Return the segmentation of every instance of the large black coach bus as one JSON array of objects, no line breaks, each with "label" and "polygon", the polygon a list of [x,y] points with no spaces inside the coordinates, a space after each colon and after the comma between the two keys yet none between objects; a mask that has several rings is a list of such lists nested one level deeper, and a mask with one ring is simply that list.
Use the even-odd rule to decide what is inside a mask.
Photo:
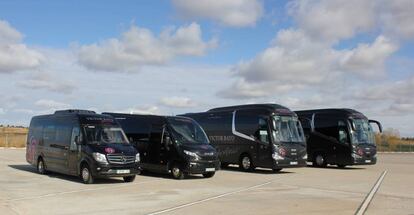
[{"label": "large black coach bus", "polygon": [[310,110],[296,111],[302,123],[307,141],[308,161],[312,162],[314,166],[324,167],[328,164],[336,165],[342,168],[348,165],[360,165],[375,164],[377,159],[376,154],[375,135],[371,123],[377,124],[379,131],[382,132],[382,126],[378,121],[370,120],[361,113],[352,109],[319,109],[317,110]]},{"label": "large black coach bus", "polygon": [[205,133],[198,123],[191,119],[186,117],[146,115],[111,113],[105,113],[114,116],[122,127],[130,141],[138,150],[141,155],[142,168],[145,170],[162,173],[170,173],[176,179],[182,179],[188,174],[202,174],[205,178],[213,177],[216,171],[220,166],[216,150],[211,146]]},{"label": "large black coach bus", "polygon": [[50,115],[34,116],[31,121],[28,135],[26,151],[26,158],[27,162],[37,167],[37,171],[41,174],[51,171],[71,175],[80,176],[84,183],[93,183],[95,178],[100,177],[123,177],[125,182],[132,182],[139,171],[139,164],[140,156],[135,149],[128,141],[123,131],[112,116],[96,114],[95,112],[84,110],[62,110]]},{"label": "large black coach bus", "polygon": [[290,167],[298,167],[305,166],[307,157],[306,150],[306,146],[301,125],[295,113],[291,111],[287,108],[276,104],[254,104],[252,105],[244,105],[216,108],[200,113],[190,113],[183,115],[195,119],[203,128],[206,132],[213,146],[217,149],[222,166],[230,164],[238,164],[241,169],[245,171],[250,171],[257,167],[271,168],[275,171],[279,171],[283,168]]}]

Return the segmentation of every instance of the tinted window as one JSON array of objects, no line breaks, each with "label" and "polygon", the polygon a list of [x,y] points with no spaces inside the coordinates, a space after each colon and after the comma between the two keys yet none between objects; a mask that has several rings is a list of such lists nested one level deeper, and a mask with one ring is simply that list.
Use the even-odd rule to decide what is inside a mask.
[{"label": "tinted window", "polygon": [[315,131],[319,132],[328,136],[335,137],[333,138],[338,139],[338,120],[335,119],[330,117],[324,116],[320,116],[316,115],[315,120]]},{"label": "tinted window", "polygon": [[235,129],[239,132],[247,135],[250,136],[255,134],[259,127],[259,119],[257,115],[253,115],[247,112],[243,111],[238,111],[237,113],[236,111],[235,125]]},{"label": "tinted window", "polygon": [[163,125],[157,124],[155,124],[151,126],[150,138],[150,142],[155,143],[161,143],[162,132],[163,130]]},{"label": "tinted window", "polygon": [[66,144],[64,145],[69,145],[70,143],[72,131],[72,126],[68,125],[56,125],[55,128],[56,128],[56,132],[55,139],[57,143]]},{"label": "tinted window", "polygon": [[56,129],[54,125],[48,125],[44,127],[43,134],[43,138],[44,142],[49,144],[50,143],[54,142],[55,141],[56,133]]}]

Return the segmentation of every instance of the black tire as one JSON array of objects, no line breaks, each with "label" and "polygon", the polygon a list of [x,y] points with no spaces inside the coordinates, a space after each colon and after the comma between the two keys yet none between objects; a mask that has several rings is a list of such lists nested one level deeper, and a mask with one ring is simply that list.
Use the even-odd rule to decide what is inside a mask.
[{"label": "black tire", "polygon": [[207,172],[209,173],[205,173],[204,172],[203,177],[208,178],[210,178],[214,176],[215,174],[215,172]]},{"label": "black tire", "polygon": [[136,176],[134,175],[130,176],[127,176],[123,177],[124,181],[125,182],[129,182],[127,183],[132,182],[135,180]]},{"label": "black tire", "polygon": [[220,165],[222,169],[227,168],[229,164],[227,163],[221,163],[221,165]]},{"label": "black tire", "polygon": [[174,179],[180,180],[185,178],[185,174],[180,166],[181,165],[175,164],[174,164],[171,169],[171,174]]},{"label": "black tire", "polygon": [[45,162],[44,162],[43,158],[40,157],[38,160],[37,165],[37,171],[39,174],[43,174],[42,175],[47,173]]},{"label": "black tire", "polygon": [[281,168],[275,168],[277,169],[272,169],[272,171],[276,173],[281,171],[283,169]]},{"label": "black tire", "polygon": [[91,184],[94,183],[94,179],[92,175],[91,171],[88,165],[86,164],[84,164],[81,169],[80,176],[81,180],[82,178],[83,183],[87,184]]},{"label": "black tire", "polygon": [[326,167],[327,165],[326,160],[326,156],[322,153],[319,153],[315,154],[313,161],[313,165],[317,167]]},{"label": "black tire", "polygon": [[239,168],[244,171],[249,172],[254,170],[254,166],[250,156],[246,154],[242,154],[244,155],[241,155],[239,162]]},{"label": "black tire", "polygon": [[342,169],[346,167],[346,165],[340,164],[336,165],[339,166],[337,167]]}]

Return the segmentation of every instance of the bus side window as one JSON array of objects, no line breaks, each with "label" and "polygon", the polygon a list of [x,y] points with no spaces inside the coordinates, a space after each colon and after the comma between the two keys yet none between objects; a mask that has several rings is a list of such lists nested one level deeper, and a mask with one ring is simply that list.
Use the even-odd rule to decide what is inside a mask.
[{"label": "bus side window", "polygon": [[268,126],[267,120],[262,118],[259,118],[259,126],[258,133],[256,135],[259,140],[264,143],[269,143]]},{"label": "bus side window", "polygon": [[338,139],[341,144],[347,144],[349,142],[348,138],[347,127],[345,123],[346,122],[340,121],[338,123]]},{"label": "bus side window", "polygon": [[[78,141],[79,144],[80,142],[80,131],[79,127],[75,126],[76,127],[73,127],[71,136],[70,145],[70,150],[72,151],[76,151],[77,149],[77,143],[76,141]],[[76,139],[77,137],[77,140]]]},{"label": "bus side window", "polygon": [[43,139],[46,145],[49,145],[55,141],[56,131],[55,126],[53,125],[49,125],[45,127],[43,133]]}]

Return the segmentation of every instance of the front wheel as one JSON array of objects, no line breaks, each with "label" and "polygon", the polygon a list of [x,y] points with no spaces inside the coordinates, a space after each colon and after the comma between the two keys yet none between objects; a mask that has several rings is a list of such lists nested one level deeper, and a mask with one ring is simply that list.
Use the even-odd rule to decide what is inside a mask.
[{"label": "front wheel", "polygon": [[215,174],[215,172],[207,172],[209,173],[205,173],[204,172],[203,177],[208,178],[210,178],[214,176]]},{"label": "front wheel", "polygon": [[319,167],[326,167],[327,165],[326,161],[326,157],[322,154],[317,154],[314,159],[313,165]]},{"label": "front wheel", "polygon": [[126,182],[133,182],[135,180],[136,176],[134,175],[132,176],[127,176],[123,177],[125,183]]},{"label": "front wheel", "polygon": [[185,175],[184,173],[178,164],[174,164],[172,168],[171,169],[171,173],[174,179],[179,179],[177,180],[184,179]]},{"label": "front wheel", "polygon": [[83,182],[83,183],[88,184],[92,184],[94,181],[94,179],[91,173],[90,169],[88,165],[83,165],[82,169],[81,170],[81,178]]},{"label": "front wheel", "polygon": [[47,173],[46,169],[45,164],[42,158],[39,158],[37,165],[37,172],[40,174],[45,174]]},{"label": "front wheel", "polygon": [[246,171],[252,171],[254,168],[252,161],[249,155],[242,155],[240,159],[240,161],[239,166],[241,170]]}]

